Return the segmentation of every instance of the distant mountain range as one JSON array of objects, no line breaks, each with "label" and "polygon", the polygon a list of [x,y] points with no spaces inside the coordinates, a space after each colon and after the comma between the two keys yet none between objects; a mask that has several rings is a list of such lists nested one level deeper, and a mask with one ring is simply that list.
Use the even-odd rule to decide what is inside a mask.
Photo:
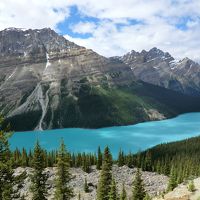
[{"label": "distant mountain range", "polygon": [[200,65],[193,61],[188,58],[184,58],[183,60],[178,61],[173,58],[169,53],[161,51],[155,47],[148,51],[143,50],[141,53],[134,51],[134,50],[121,57],[113,57],[116,59],[130,66],[136,78],[145,82],[149,83],[163,87],[186,94],[196,96],[200,96]]},{"label": "distant mountain range", "polygon": [[106,58],[89,49],[77,45],[67,40],[52,30],[47,28],[39,30],[25,30],[13,28],[9,28],[0,32],[0,111],[11,124],[14,130],[52,129],[53,128],[74,127],[95,128],[107,126],[131,124],[151,120],[162,119],[174,116],[180,113],[195,111],[200,111],[200,65],[187,58],[177,62],[169,53],[165,53],[155,47],[148,52],[144,50],[140,53],[133,51],[121,57]]}]

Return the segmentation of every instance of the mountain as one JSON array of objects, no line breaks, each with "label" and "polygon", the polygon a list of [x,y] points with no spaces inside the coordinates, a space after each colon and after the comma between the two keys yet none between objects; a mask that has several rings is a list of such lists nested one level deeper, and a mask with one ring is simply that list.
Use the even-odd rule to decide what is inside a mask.
[{"label": "mountain", "polygon": [[115,57],[115,59],[121,61],[126,64],[130,66],[136,78],[145,82],[160,86],[189,95],[200,96],[200,65],[193,61],[188,58],[184,58],[183,60],[178,61],[173,58],[169,53],[161,51],[162,50],[155,48],[150,49],[152,50],[146,51],[144,50],[141,52],[132,51],[128,53],[121,57]]},{"label": "mountain", "polygon": [[25,30],[14,28],[9,28],[0,32],[0,111],[11,124],[14,130],[20,130],[47,129],[69,127],[76,127],[95,128],[116,125],[120,125],[131,124],[150,120],[161,119],[174,116],[180,113],[200,110],[199,99],[168,90],[164,88],[156,86],[136,80],[133,72],[129,66],[118,59],[114,59],[106,58],[89,49],[77,45],[67,40],[52,30],[47,28],[39,30]]}]

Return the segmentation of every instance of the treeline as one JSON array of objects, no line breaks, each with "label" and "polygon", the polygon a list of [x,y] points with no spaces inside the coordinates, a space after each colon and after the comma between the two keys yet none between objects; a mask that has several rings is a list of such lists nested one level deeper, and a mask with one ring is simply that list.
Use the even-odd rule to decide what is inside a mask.
[{"label": "treeline", "polygon": [[191,179],[195,177],[200,176],[200,137],[195,137],[181,141],[162,144],[156,146],[143,152],[140,152],[134,155],[127,155],[123,156],[123,151],[120,155],[120,159],[118,159],[118,163],[121,165],[135,166],[140,168],[145,171],[150,171],[157,172],[161,174],[164,174],[170,177],[169,185],[167,190],[172,190],[180,183],[191,178]]},{"label": "treeline", "polygon": [[[101,171],[100,176],[97,187],[97,193],[96,200],[128,200],[127,192],[123,183],[122,191],[118,192],[115,180],[112,174],[112,167],[113,163],[112,156],[108,147],[106,147],[103,154],[101,154],[102,162],[100,166]],[[70,184],[72,177],[69,171],[71,160],[71,155],[67,151],[63,141],[62,140],[59,151],[56,154],[57,161],[55,165],[57,167],[56,178],[55,182],[56,188],[54,195],[54,200],[69,200],[75,196],[73,189]],[[40,146],[39,142],[37,142],[31,155],[31,166],[33,170],[33,174],[30,176],[31,180],[31,186],[30,190],[33,196],[32,199],[35,200],[46,200],[48,195],[46,185],[47,177],[44,171],[46,164],[45,152]],[[14,192],[13,187],[17,184],[19,188],[19,182],[16,182],[16,180],[22,180],[26,178],[26,174],[20,175],[20,177],[14,178],[13,173],[13,167],[17,167],[14,165],[12,166],[13,161],[9,162],[10,163],[4,162],[6,170],[1,174],[5,175],[0,177],[0,184],[2,189],[0,192],[0,196],[2,200],[20,199],[17,189]],[[132,200],[149,200],[150,197],[144,188],[143,181],[141,177],[141,173],[138,168],[134,181],[133,179]],[[84,186],[84,190],[87,194],[89,191],[89,189],[86,178],[85,181]],[[9,152],[8,144],[7,142],[2,145],[4,148],[4,152]],[[82,199],[80,193],[77,195],[77,199]],[[24,195],[21,199],[22,200],[26,199]],[[3,151],[0,151],[0,156],[2,155]],[[10,158],[12,159],[12,154],[10,154]],[[84,157],[86,155],[80,154]],[[30,158],[27,156],[28,160]],[[23,152],[25,153],[25,149]]]},{"label": "treeline", "polygon": [[[100,156],[95,155],[97,154],[87,153],[76,153],[78,154],[68,152],[69,162],[70,167],[74,167],[77,168],[81,167],[85,172],[89,173],[90,171],[91,166],[95,165],[99,165],[99,169],[102,164],[102,154],[100,149],[99,147],[100,155],[99,153]],[[12,152],[12,154],[13,160],[12,158],[13,165],[15,168],[18,167],[32,167],[33,165],[34,159],[33,154],[35,153],[31,150],[27,152],[26,149],[23,148],[20,152],[19,148]],[[49,152],[43,149],[42,150],[42,151],[44,162],[45,167],[52,167],[56,166],[58,161],[59,151],[53,151]]]}]

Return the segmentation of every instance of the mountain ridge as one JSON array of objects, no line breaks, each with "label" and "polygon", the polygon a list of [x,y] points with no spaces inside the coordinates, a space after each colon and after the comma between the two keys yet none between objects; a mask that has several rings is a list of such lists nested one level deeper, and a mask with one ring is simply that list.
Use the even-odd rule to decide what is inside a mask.
[{"label": "mountain ridge", "polygon": [[148,51],[142,50],[141,52],[137,52],[133,50],[123,56],[119,57],[114,57],[114,59],[119,60],[124,63],[130,66],[136,78],[145,82],[149,83],[163,87],[188,95],[196,96],[200,96],[200,65],[187,57],[182,59],[178,61],[173,58],[168,52],[165,52],[155,47]]},{"label": "mountain ridge", "polygon": [[[95,128],[107,126],[131,124],[149,120],[162,119],[168,117],[174,116],[180,113],[200,110],[197,104],[198,100],[183,94],[181,95],[177,93],[148,83],[142,82],[136,77],[130,66],[115,58],[106,58],[89,49],[79,46],[74,43],[67,40],[49,28],[32,30],[24,30],[11,28],[0,32],[0,94],[0,111],[13,126],[14,130],[50,129],[55,128],[74,127]],[[181,101],[187,104],[189,108],[183,108]],[[158,96],[157,92],[166,97],[166,100]],[[177,103],[173,104],[173,98],[177,98]],[[149,56],[153,56],[155,49]],[[159,51],[158,54],[163,53]],[[168,94],[168,97],[164,94]]]}]

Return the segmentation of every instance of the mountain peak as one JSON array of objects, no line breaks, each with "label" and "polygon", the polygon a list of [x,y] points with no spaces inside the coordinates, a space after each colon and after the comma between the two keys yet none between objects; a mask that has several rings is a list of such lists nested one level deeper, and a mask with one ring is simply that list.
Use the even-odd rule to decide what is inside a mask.
[{"label": "mountain peak", "polygon": [[11,28],[13,27],[0,31],[0,41],[2,41],[0,48],[0,59],[10,63],[15,60],[21,60],[22,63],[32,60],[38,62],[43,61],[46,57],[46,53],[49,53],[50,58],[55,57],[61,57],[71,54],[70,50],[75,48],[75,49],[79,48],[79,49],[83,48],[69,41],[62,36],[58,34],[53,30],[49,28],[37,29],[33,29]]},{"label": "mountain peak", "polygon": [[167,52],[165,52],[161,50],[156,47],[154,47],[148,51],[147,55],[147,59],[150,59],[159,57],[165,60],[168,59],[169,59],[173,60],[172,56]]},{"label": "mountain peak", "polygon": [[164,52],[156,47],[154,47],[150,49],[149,52],[163,53],[164,53]]},{"label": "mountain peak", "polygon": [[46,30],[51,31],[52,31],[56,32],[50,28],[46,27],[41,29],[34,29],[20,28],[13,27],[9,27],[7,28],[1,31],[4,31],[2,32],[8,31],[6,32],[11,31],[9,32],[16,31],[14,32],[18,31],[17,32],[32,31],[34,32],[35,31],[48,31]]},{"label": "mountain peak", "polygon": [[3,30],[4,32],[7,31],[7,32],[10,31],[19,31],[17,32],[28,30],[24,28],[20,28],[10,27],[8,28],[7,28]]}]

